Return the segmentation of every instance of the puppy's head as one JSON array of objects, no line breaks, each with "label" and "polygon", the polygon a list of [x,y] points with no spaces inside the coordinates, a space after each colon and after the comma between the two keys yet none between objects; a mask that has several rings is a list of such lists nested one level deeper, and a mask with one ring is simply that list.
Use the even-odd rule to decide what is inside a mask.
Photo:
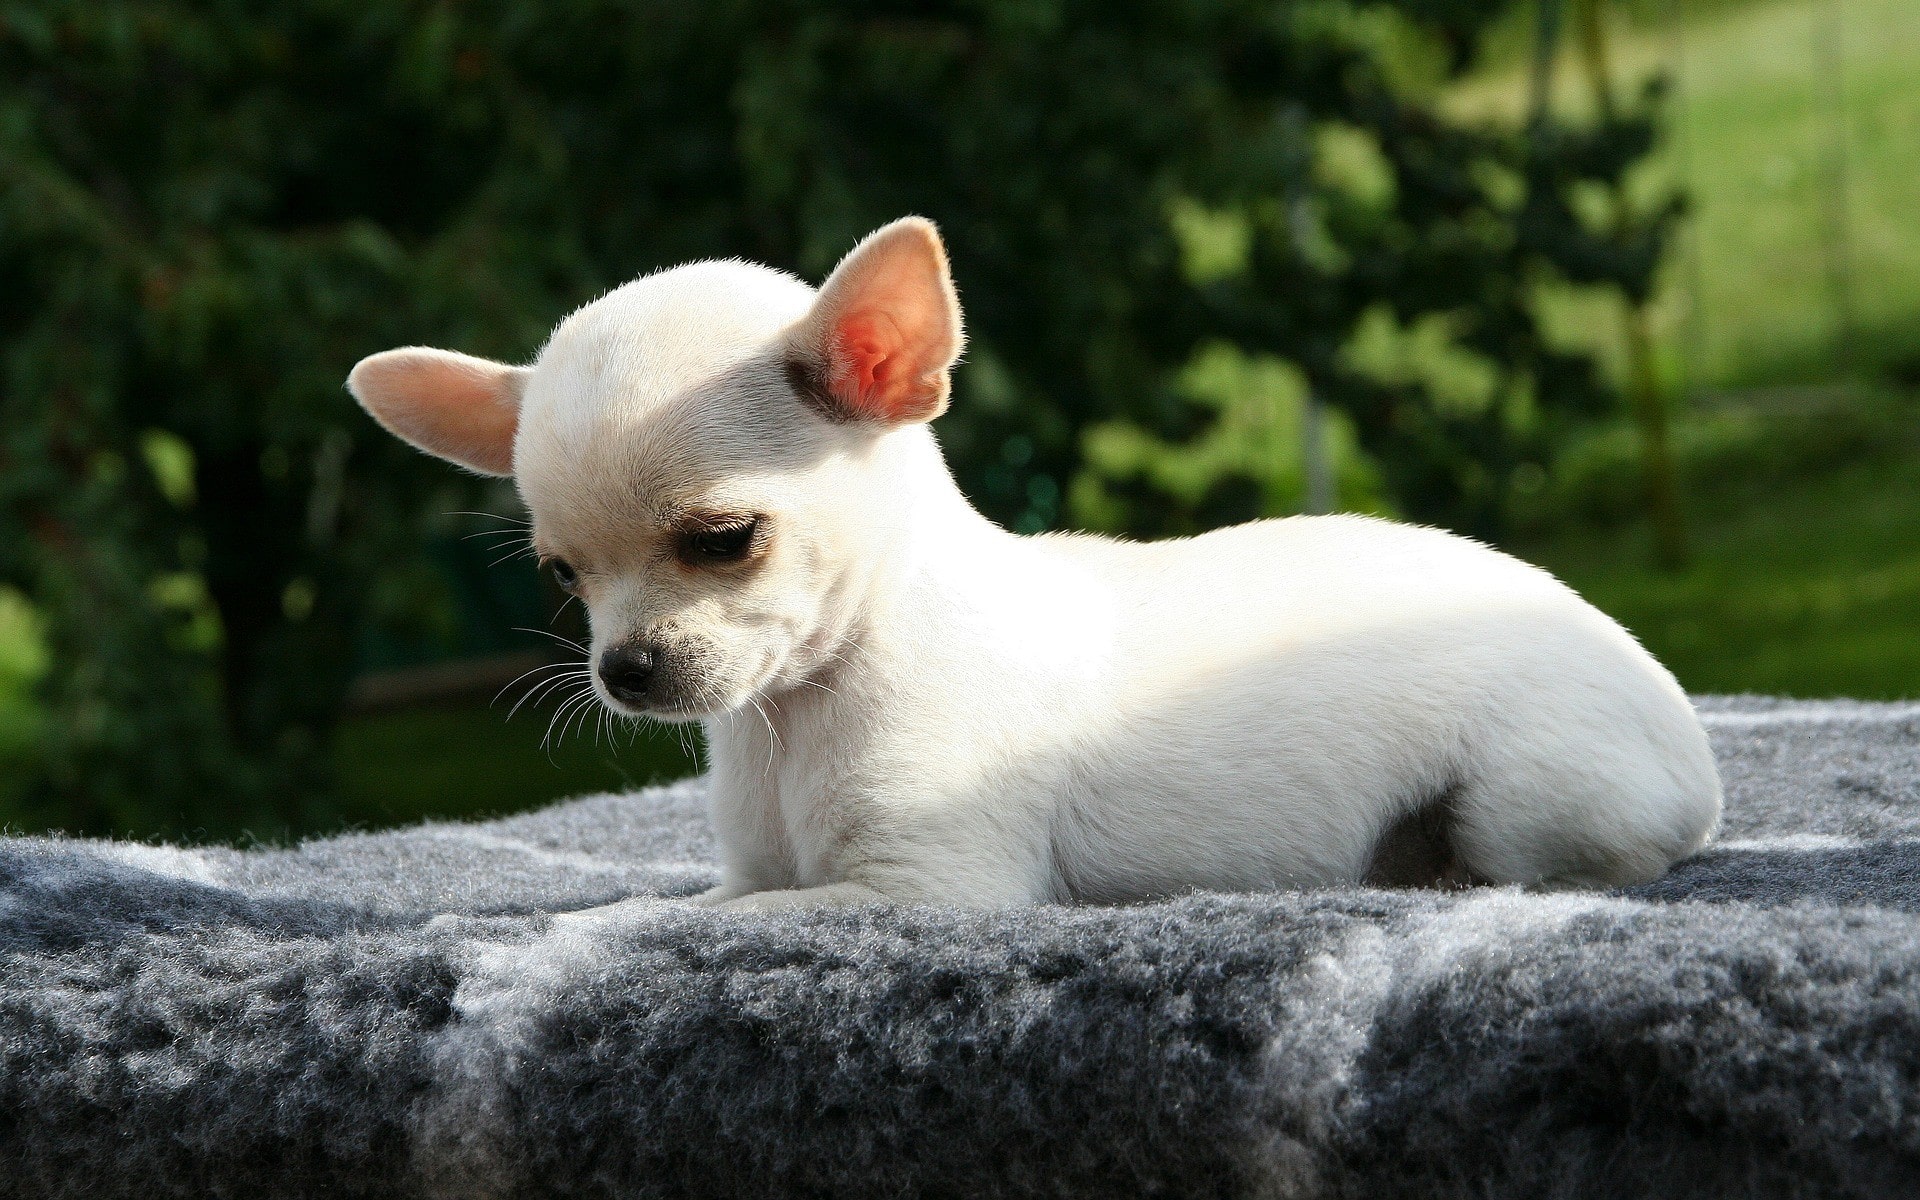
[{"label": "puppy's head", "polygon": [[615,710],[677,721],[743,707],[759,694],[797,685],[832,662],[851,607],[878,559],[896,549],[907,507],[900,464],[925,458],[899,449],[931,445],[919,427],[946,408],[950,369],[962,347],[960,313],[941,243],[930,222],[909,217],[872,234],[845,259],[818,292],[784,273],[738,261],[697,263],[641,278],[580,309],[560,325],[531,367],[512,367],[441,350],[410,348],[375,354],[354,367],[347,387],[381,425],[418,448],[481,473],[513,476],[532,517],[532,538],[543,568],[589,609],[595,690]]}]

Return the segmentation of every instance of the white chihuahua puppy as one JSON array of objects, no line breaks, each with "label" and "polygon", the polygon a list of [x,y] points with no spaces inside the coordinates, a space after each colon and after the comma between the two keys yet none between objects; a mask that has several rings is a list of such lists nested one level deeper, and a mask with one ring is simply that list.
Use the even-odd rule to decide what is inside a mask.
[{"label": "white chihuahua puppy", "polygon": [[615,713],[705,723],[722,883],[699,899],[741,908],[887,901],[982,905],[1138,900],[1198,889],[1274,889],[1348,883],[1513,883],[1550,888],[1610,887],[1649,881],[1704,843],[1717,823],[1721,789],[1703,728],[1675,679],[1620,627],[1546,573],[1459,536],[1374,519],[1340,516],[1271,520],[1151,545],[1083,535],[1014,536],[977,513],[952,480],[928,423],[945,409],[963,328],[943,245],[930,222],[908,217],[866,238],[817,291],[783,272],[738,261],[689,264],[628,283],[567,317],[529,368],[420,347],[387,351],[358,363],[347,386],[378,422],[415,446],[478,472],[515,477],[543,563],[590,611],[595,689]]}]

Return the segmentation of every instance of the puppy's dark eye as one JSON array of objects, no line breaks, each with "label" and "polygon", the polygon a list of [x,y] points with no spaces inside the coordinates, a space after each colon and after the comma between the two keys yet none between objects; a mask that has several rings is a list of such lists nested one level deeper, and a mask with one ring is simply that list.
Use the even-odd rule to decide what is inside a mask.
[{"label": "puppy's dark eye", "polygon": [[572,593],[578,582],[577,573],[571,564],[561,559],[549,559],[547,566],[557,584],[564,590]]},{"label": "puppy's dark eye", "polygon": [[684,557],[691,561],[720,562],[734,561],[744,556],[751,547],[757,528],[757,519],[748,519],[737,524],[724,525],[692,532],[683,536],[681,548]]}]

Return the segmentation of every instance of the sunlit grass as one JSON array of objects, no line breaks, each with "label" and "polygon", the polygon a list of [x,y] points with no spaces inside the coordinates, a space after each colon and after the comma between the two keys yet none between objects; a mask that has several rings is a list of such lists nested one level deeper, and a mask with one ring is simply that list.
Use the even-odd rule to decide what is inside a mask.
[{"label": "sunlit grass", "polygon": [[[1677,182],[1691,203],[1680,244],[1668,262],[1653,316],[1670,373],[1700,387],[1812,382],[1842,371],[1870,374],[1914,363],[1920,344],[1920,224],[1914,220],[1920,160],[1920,0],[1784,0],[1721,10],[1679,25],[1617,32],[1613,67],[1621,95],[1636,94],[1639,81],[1663,71],[1674,81],[1666,142],[1640,182],[1650,192]],[[1448,102],[1455,112],[1519,121],[1526,101],[1527,68],[1507,55],[1509,64],[1457,89]],[[1564,339],[1615,354],[1618,312],[1606,299],[1554,294],[1549,305],[1553,328]],[[1569,52],[1556,67],[1556,107],[1578,113],[1591,105],[1586,79]],[[1840,316],[1843,293],[1853,315],[1852,346],[1843,344]],[[1839,70],[1828,47],[1839,32]]]}]

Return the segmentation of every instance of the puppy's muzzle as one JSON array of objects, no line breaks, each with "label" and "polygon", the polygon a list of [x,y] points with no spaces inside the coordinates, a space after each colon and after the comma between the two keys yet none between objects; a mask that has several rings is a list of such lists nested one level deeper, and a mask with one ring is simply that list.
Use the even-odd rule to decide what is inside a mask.
[{"label": "puppy's muzzle", "polygon": [[598,666],[598,673],[609,694],[623,703],[636,707],[644,707],[648,700],[648,688],[654,677],[657,654],[652,648],[637,644],[627,644],[609,649],[602,654]]}]

